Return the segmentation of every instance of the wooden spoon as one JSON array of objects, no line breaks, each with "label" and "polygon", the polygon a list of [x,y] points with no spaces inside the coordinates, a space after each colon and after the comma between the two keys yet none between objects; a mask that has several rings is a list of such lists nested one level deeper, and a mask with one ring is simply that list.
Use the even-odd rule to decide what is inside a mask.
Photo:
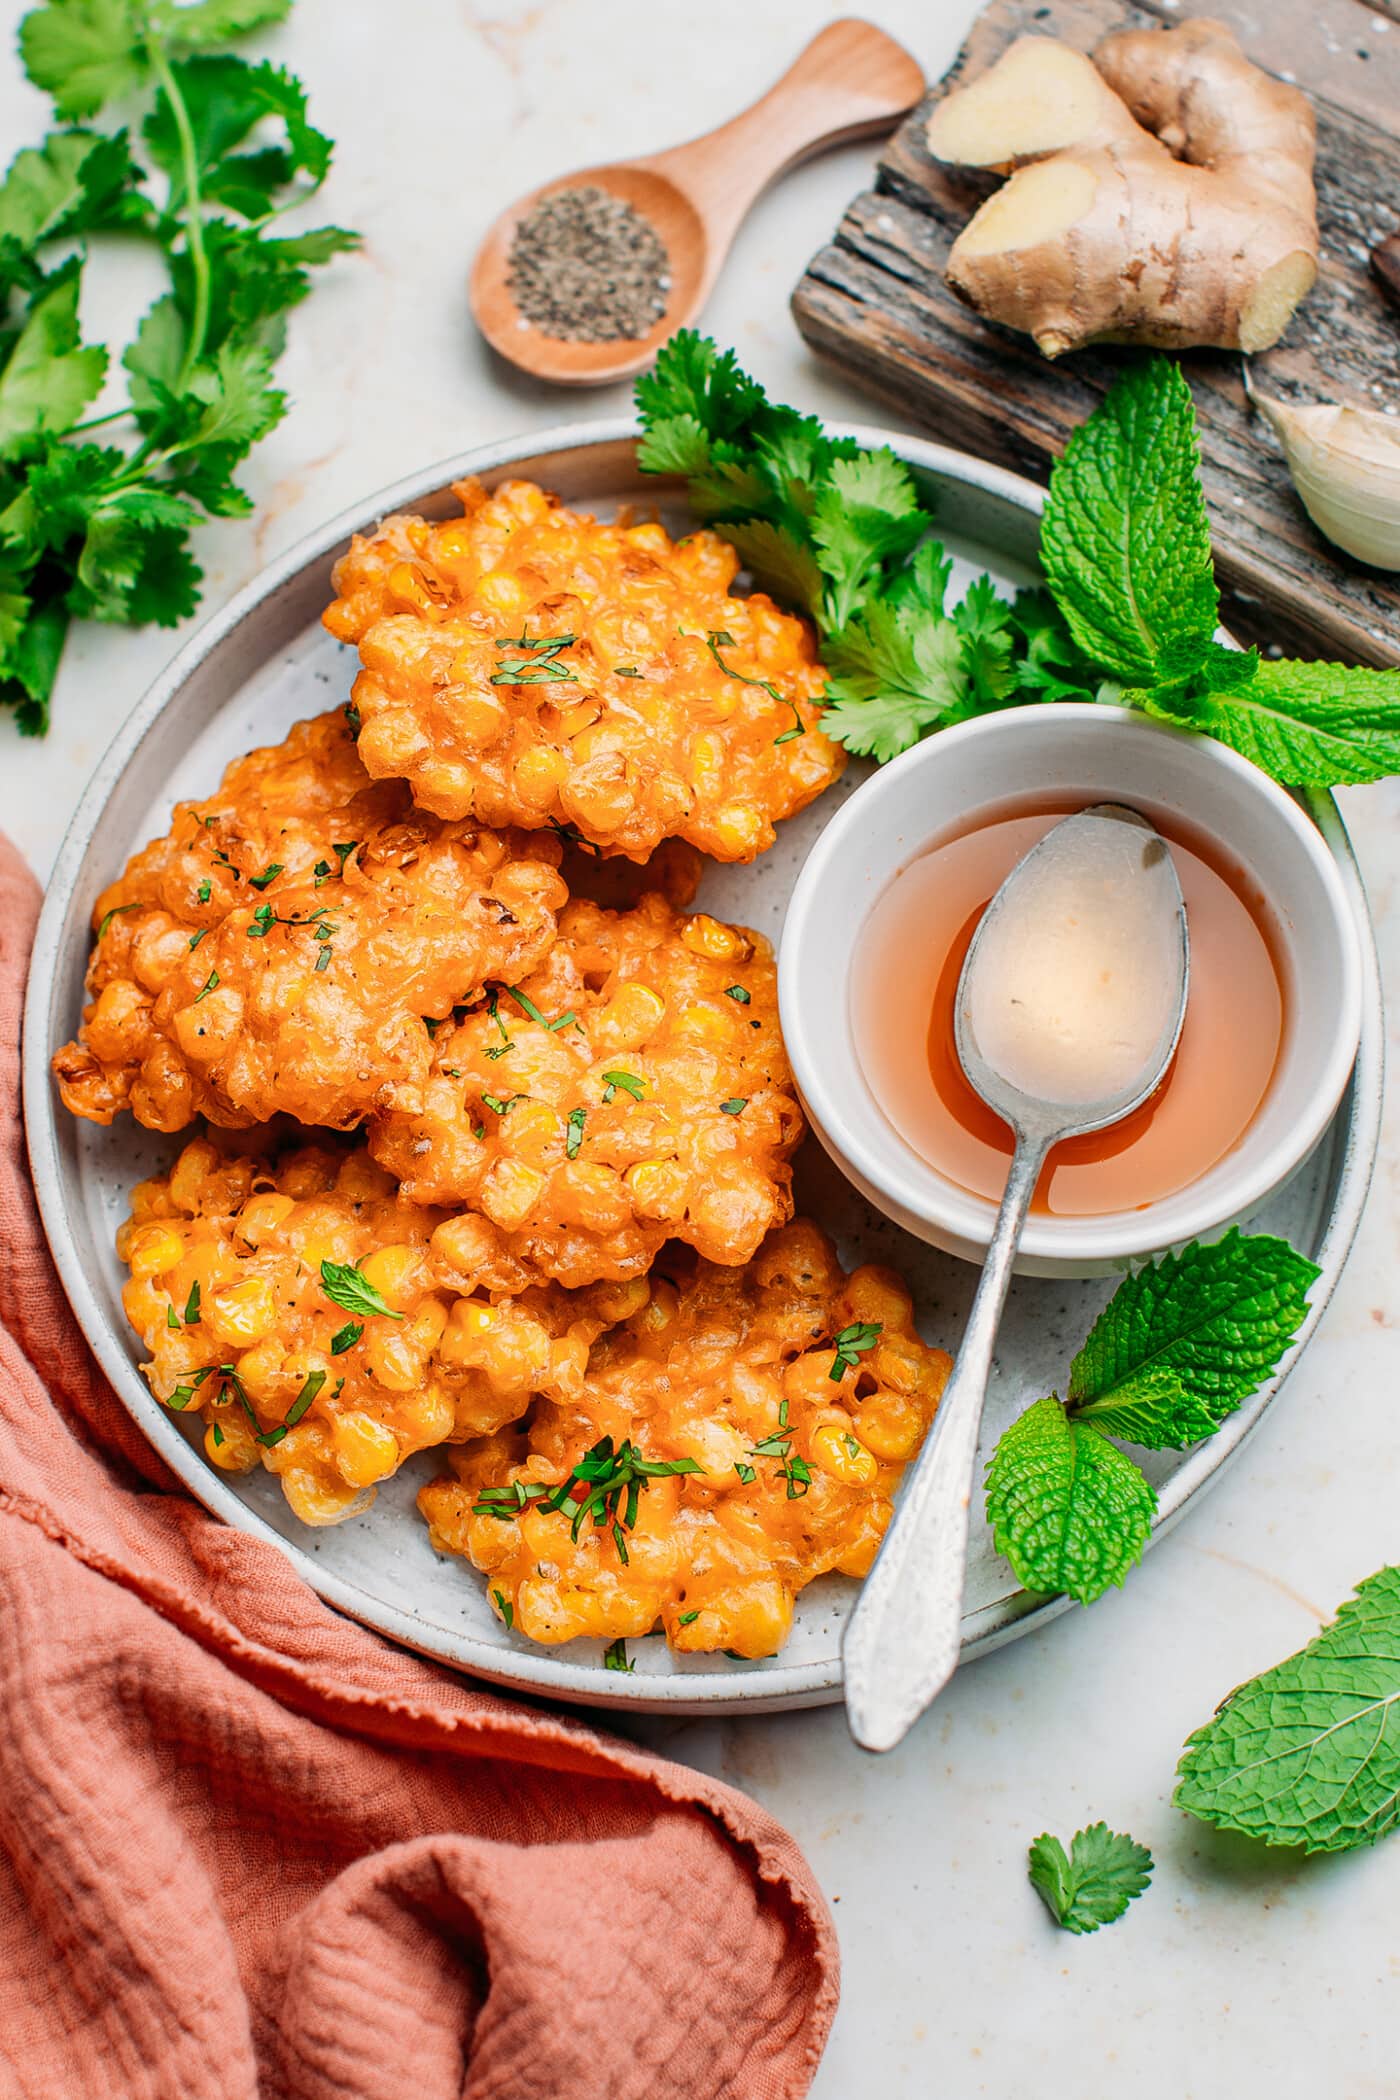
[{"label": "wooden spoon", "polygon": [[[870,23],[847,17],[818,34],[774,87],[755,104],[715,131],[659,154],[590,168],[547,182],[506,209],[487,232],[475,259],[469,287],[473,312],[483,335],[498,353],[532,376],[570,385],[598,384],[628,376],[649,364],[663,341],[698,315],[740,225],[755,199],[781,172],[826,146],[885,131],[925,92],[921,67],[899,43]],[[600,187],[631,204],[654,224],[669,253],[671,280],[665,313],[644,337],[588,343],[549,337],[522,318],[507,284],[508,260],[516,226],[542,197],[584,185]]]}]

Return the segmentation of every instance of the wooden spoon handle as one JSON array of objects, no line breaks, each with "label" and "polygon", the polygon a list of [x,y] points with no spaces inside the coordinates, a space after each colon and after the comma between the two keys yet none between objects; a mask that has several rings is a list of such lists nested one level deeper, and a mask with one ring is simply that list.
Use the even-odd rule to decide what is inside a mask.
[{"label": "wooden spoon handle", "polygon": [[714,270],[729,240],[758,193],[780,173],[825,146],[886,130],[921,98],[925,85],[922,69],[898,41],[868,22],[844,17],[820,32],[767,94],[721,128],[641,163],[667,176],[688,194],[707,222]]}]

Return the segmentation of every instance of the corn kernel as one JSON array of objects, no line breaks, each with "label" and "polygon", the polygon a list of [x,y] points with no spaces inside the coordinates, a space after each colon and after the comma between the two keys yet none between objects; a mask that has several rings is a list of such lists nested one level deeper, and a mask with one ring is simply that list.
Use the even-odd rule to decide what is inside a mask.
[{"label": "corn kernel", "polygon": [[495,1162],[482,1184],[479,1200],[486,1215],[503,1230],[513,1230],[522,1225],[536,1206],[546,1187],[546,1175],[520,1161],[504,1156]]},{"label": "corn kernel", "polygon": [[554,1109],[544,1102],[522,1102],[513,1107],[501,1125],[501,1138],[512,1156],[536,1167],[548,1165],[551,1156],[562,1148],[565,1136],[565,1123]]},{"label": "corn kernel", "polygon": [[356,1488],[348,1482],[329,1480],[309,1469],[294,1469],[282,1473],[282,1488],[292,1513],[301,1521],[312,1526],[321,1526],[338,1522],[354,1510],[361,1511],[368,1506],[367,1490]]},{"label": "corn kernel", "polygon": [[524,751],[515,762],[512,779],[516,791],[534,808],[545,807],[552,799],[569,773],[569,761],[563,753],[547,746],[538,745]]},{"label": "corn kernel", "polygon": [[692,1003],[682,1009],[676,1020],[677,1030],[689,1041],[720,1049],[732,1040],[735,1025],[732,1015],[720,1011],[717,1007]]},{"label": "corn kernel", "polygon": [[411,1294],[408,1287],[420,1260],[419,1250],[410,1244],[392,1244],[378,1248],[360,1263],[361,1273],[369,1284],[381,1293],[391,1306],[397,1305],[400,1299]]},{"label": "corn kernel", "polygon": [[682,929],[681,938],[684,946],[692,952],[714,960],[725,961],[746,957],[752,950],[752,943],[737,929],[719,922],[707,914],[700,913],[693,916]]},{"label": "corn kernel", "polygon": [[594,1044],[612,1054],[619,1050],[637,1048],[653,1035],[666,1015],[666,1001],[647,986],[627,982],[590,1018]]},{"label": "corn kernel", "polygon": [[206,1428],[203,1441],[206,1455],[214,1465],[227,1472],[240,1473],[252,1470],[258,1464],[258,1448],[252,1432],[247,1425],[229,1418]]},{"label": "corn kernel", "polygon": [[261,1277],[250,1277],[215,1294],[203,1308],[202,1318],[220,1342],[236,1347],[244,1347],[261,1340],[275,1324],[277,1317],[277,1303],[271,1282]]},{"label": "corn kernel", "polygon": [[765,818],[758,809],[742,804],[730,804],[717,811],[711,823],[716,841],[727,857],[737,860],[749,858],[756,854],[763,842],[765,829]]},{"label": "corn kernel", "polygon": [[180,1210],[193,1213],[198,1210],[201,1193],[206,1183],[219,1166],[219,1154],[207,1140],[196,1139],[183,1148],[170,1174],[170,1195],[173,1202]]},{"label": "corn kernel", "polygon": [[369,1487],[392,1474],[399,1462],[399,1443],[392,1431],[366,1414],[355,1412],[340,1417],[332,1428],[332,1442],[337,1466],[344,1479],[357,1488]]},{"label": "corn kernel", "polygon": [[849,1484],[867,1485],[876,1479],[878,1471],[877,1460],[851,1432],[833,1423],[827,1423],[818,1428],[812,1436],[812,1452],[814,1458],[824,1471]]},{"label": "corn kernel", "polygon": [[623,1177],[637,1211],[643,1217],[662,1219],[678,1217],[684,1211],[689,1184],[686,1172],[676,1160],[642,1161],[628,1169]]},{"label": "corn kernel", "polygon": [[387,594],[398,607],[425,615],[434,615],[446,601],[441,587],[422,570],[407,562],[399,562],[390,569],[386,582]]},{"label": "corn kernel", "polygon": [[290,1397],[281,1339],[274,1333],[239,1355],[237,1366],[238,1377],[250,1399],[271,1411],[281,1399]]},{"label": "corn kernel", "polygon": [[185,1252],[185,1241],[180,1234],[165,1226],[148,1226],[132,1235],[128,1243],[125,1257],[134,1277],[153,1277],[163,1275],[179,1263]]},{"label": "corn kernel", "polygon": [[478,581],[474,588],[475,598],[488,610],[501,614],[515,613],[527,604],[526,590],[516,578],[504,571],[493,570]]},{"label": "corn kernel", "polygon": [[294,1199],[286,1195],[268,1192],[255,1196],[243,1207],[237,1222],[238,1236],[249,1246],[258,1247],[278,1229],[296,1207]]}]

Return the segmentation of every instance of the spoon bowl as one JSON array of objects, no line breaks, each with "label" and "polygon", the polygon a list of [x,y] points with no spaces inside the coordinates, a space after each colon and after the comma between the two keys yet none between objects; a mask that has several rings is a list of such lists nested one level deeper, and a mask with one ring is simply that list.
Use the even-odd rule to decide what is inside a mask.
[{"label": "spoon bowl", "polygon": [[1057,824],[1010,873],[982,916],[962,967],[955,1008],[955,1041],[965,1073],[982,1098],[1012,1126],[1015,1148],[998,1217],[960,1349],[926,1441],[847,1626],[842,1649],[848,1718],[855,1741],[874,1752],[893,1748],[954,1673],[959,1657],[972,1479],[993,1352],[1018,1244],[1047,1154],[1062,1139],[1108,1127],[1149,1099],[1169,1070],[1184,1019],[1189,981],[1189,945],[1183,897],[1169,848],[1144,816],[1118,805],[1101,803]]},{"label": "spoon bowl", "polygon": [[[656,155],[604,164],[551,180],[509,206],[490,227],[477,253],[470,278],[470,300],[477,326],[495,351],[531,376],[566,385],[594,385],[626,378],[648,365],[665,339],[699,315],[736,233],[756,197],[784,170],[827,146],[887,131],[924,93],[923,69],[899,43],[870,23],[847,17],[828,26],[814,38],[775,86],[748,110],[708,134]],[[509,285],[510,254],[518,225],[543,198],[578,187],[599,188],[629,204],[653,224],[668,253],[669,271],[665,311],[644,335],[589,343],[547,335],[522,316]]]}]

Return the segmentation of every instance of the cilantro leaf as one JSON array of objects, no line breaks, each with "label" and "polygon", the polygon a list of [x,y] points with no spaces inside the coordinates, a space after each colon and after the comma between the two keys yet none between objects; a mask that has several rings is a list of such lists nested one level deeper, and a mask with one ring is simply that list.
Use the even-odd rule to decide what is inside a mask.
[{"label": "cilantro leaf", "polygon": [[1294,1339],[1306,1313],[1308,1290],[1321,1271],[1279,1237],[1242,1234],[1237,1227],[1213,1245],[1194,1244],[1126,1277],[1099,1316],[1071,1368],[1067,1402],[1075,1420],[1150,1448],[1183,1448],[1208,1435],[1271,1375]]},{"label": "cilantro leaf", "polygon": [[52,275],[37,294],[0,374],[0,457],[18,451],[34,436],[70,429],[102,386],[108,355],[100,346],[80,347],[78,319],[79,268],[76,260]]},{"label": "cilantro leaf", "polygon": [[32,84],[50,94],[60,115],[71,118],[90,115],[105,103],[140,87],[148,66],[135,0],[50,0],[22,18],[19,34],[21,58]]},{"label": "cilantro leaf", "polygon": [[[1324,786],[1370,782],[1400,772],[1400,671],[1256,658],[1247,682],[1188,695],[1148,694],[1143,701],[1148,714],[1213,736],[1286,784]],[[1248,670],[1250,657],[1221,651],[1235,657]]]},{"label": "cilantro leaf", "polygon": [[823,654],[831,671],[821,728],[853,752],[885,761],[908,749],[925,733],[958,716],[966,691],[961,639],[954,624],[936,614],[924,616],[898,603],[876,602],[829,641]]},{"label": "cilantro leaf", "polygon": [[1400,1823],[1400,1569],[1391,1565],[1361,1583],[1330,1625],[1298,1653],[1232,1692],[1211,1719],[1188,1738],[1178,1770],[1175,1805],[1220,1828],[1242,1832],[1270,1844],[1327,1853],[1375,1843]]},{"label": "cilantro leaf", "polygon": [[196,50],[231,40],[256,30],[275,26],[288,19],[292,0],[193,0],[193,4],[184,4],[184,0],[166,0],[155,9],[156,26],[167,40],[185,50]]},{"label": "cilantro leaf", "polygon": [[1101,1821],[1074,1834],[1068,1856],[1060,1840],[1046,1832],[1031,1843],[1028,1853],[1028,1877],[1058,1925],[1075,1935],[1092,1932],[1122,1916],[1131,1901],[1148,1887],[1154,1864],[1151,1853],[1128,1836],[1110,1831]]},{"label": "cilantro leaf", "polygon": [[1075,640],[1104,669],[1137,686],[1156,684],[1167,641],[1194,645],[1203,659],[1217,624],[1218,599],[1211,561],[1209,525],[1200,484],[1195,413],[1187,383],[1176,362],[1156,354],[1126,368],[1098,410],[1073,434],[1051,477],[1041,529],[1041,565]]},{"label": "cilantro leaf", "polygon": [[1026,1588],[1043,1593],[1066,1593],[1086,1605],[1122,1581],[1141,1556],[1156,1509],[1156,1494],[1139,1468],[1091,1425],[1072,1418],[1055,1396],[1035,1402],[1002,1434],[986,1473],[986,1511],[996,1544]]},{"label": "cilantro leaf", "polygon": [[10,238],[29,251],[45,240],[144,218],[147,207],[135,192],[142,175],[132,160],[125,132],[108,137],[84,129],[52,132],[39,147],[20,150],[0,186],[0,239]]}]

